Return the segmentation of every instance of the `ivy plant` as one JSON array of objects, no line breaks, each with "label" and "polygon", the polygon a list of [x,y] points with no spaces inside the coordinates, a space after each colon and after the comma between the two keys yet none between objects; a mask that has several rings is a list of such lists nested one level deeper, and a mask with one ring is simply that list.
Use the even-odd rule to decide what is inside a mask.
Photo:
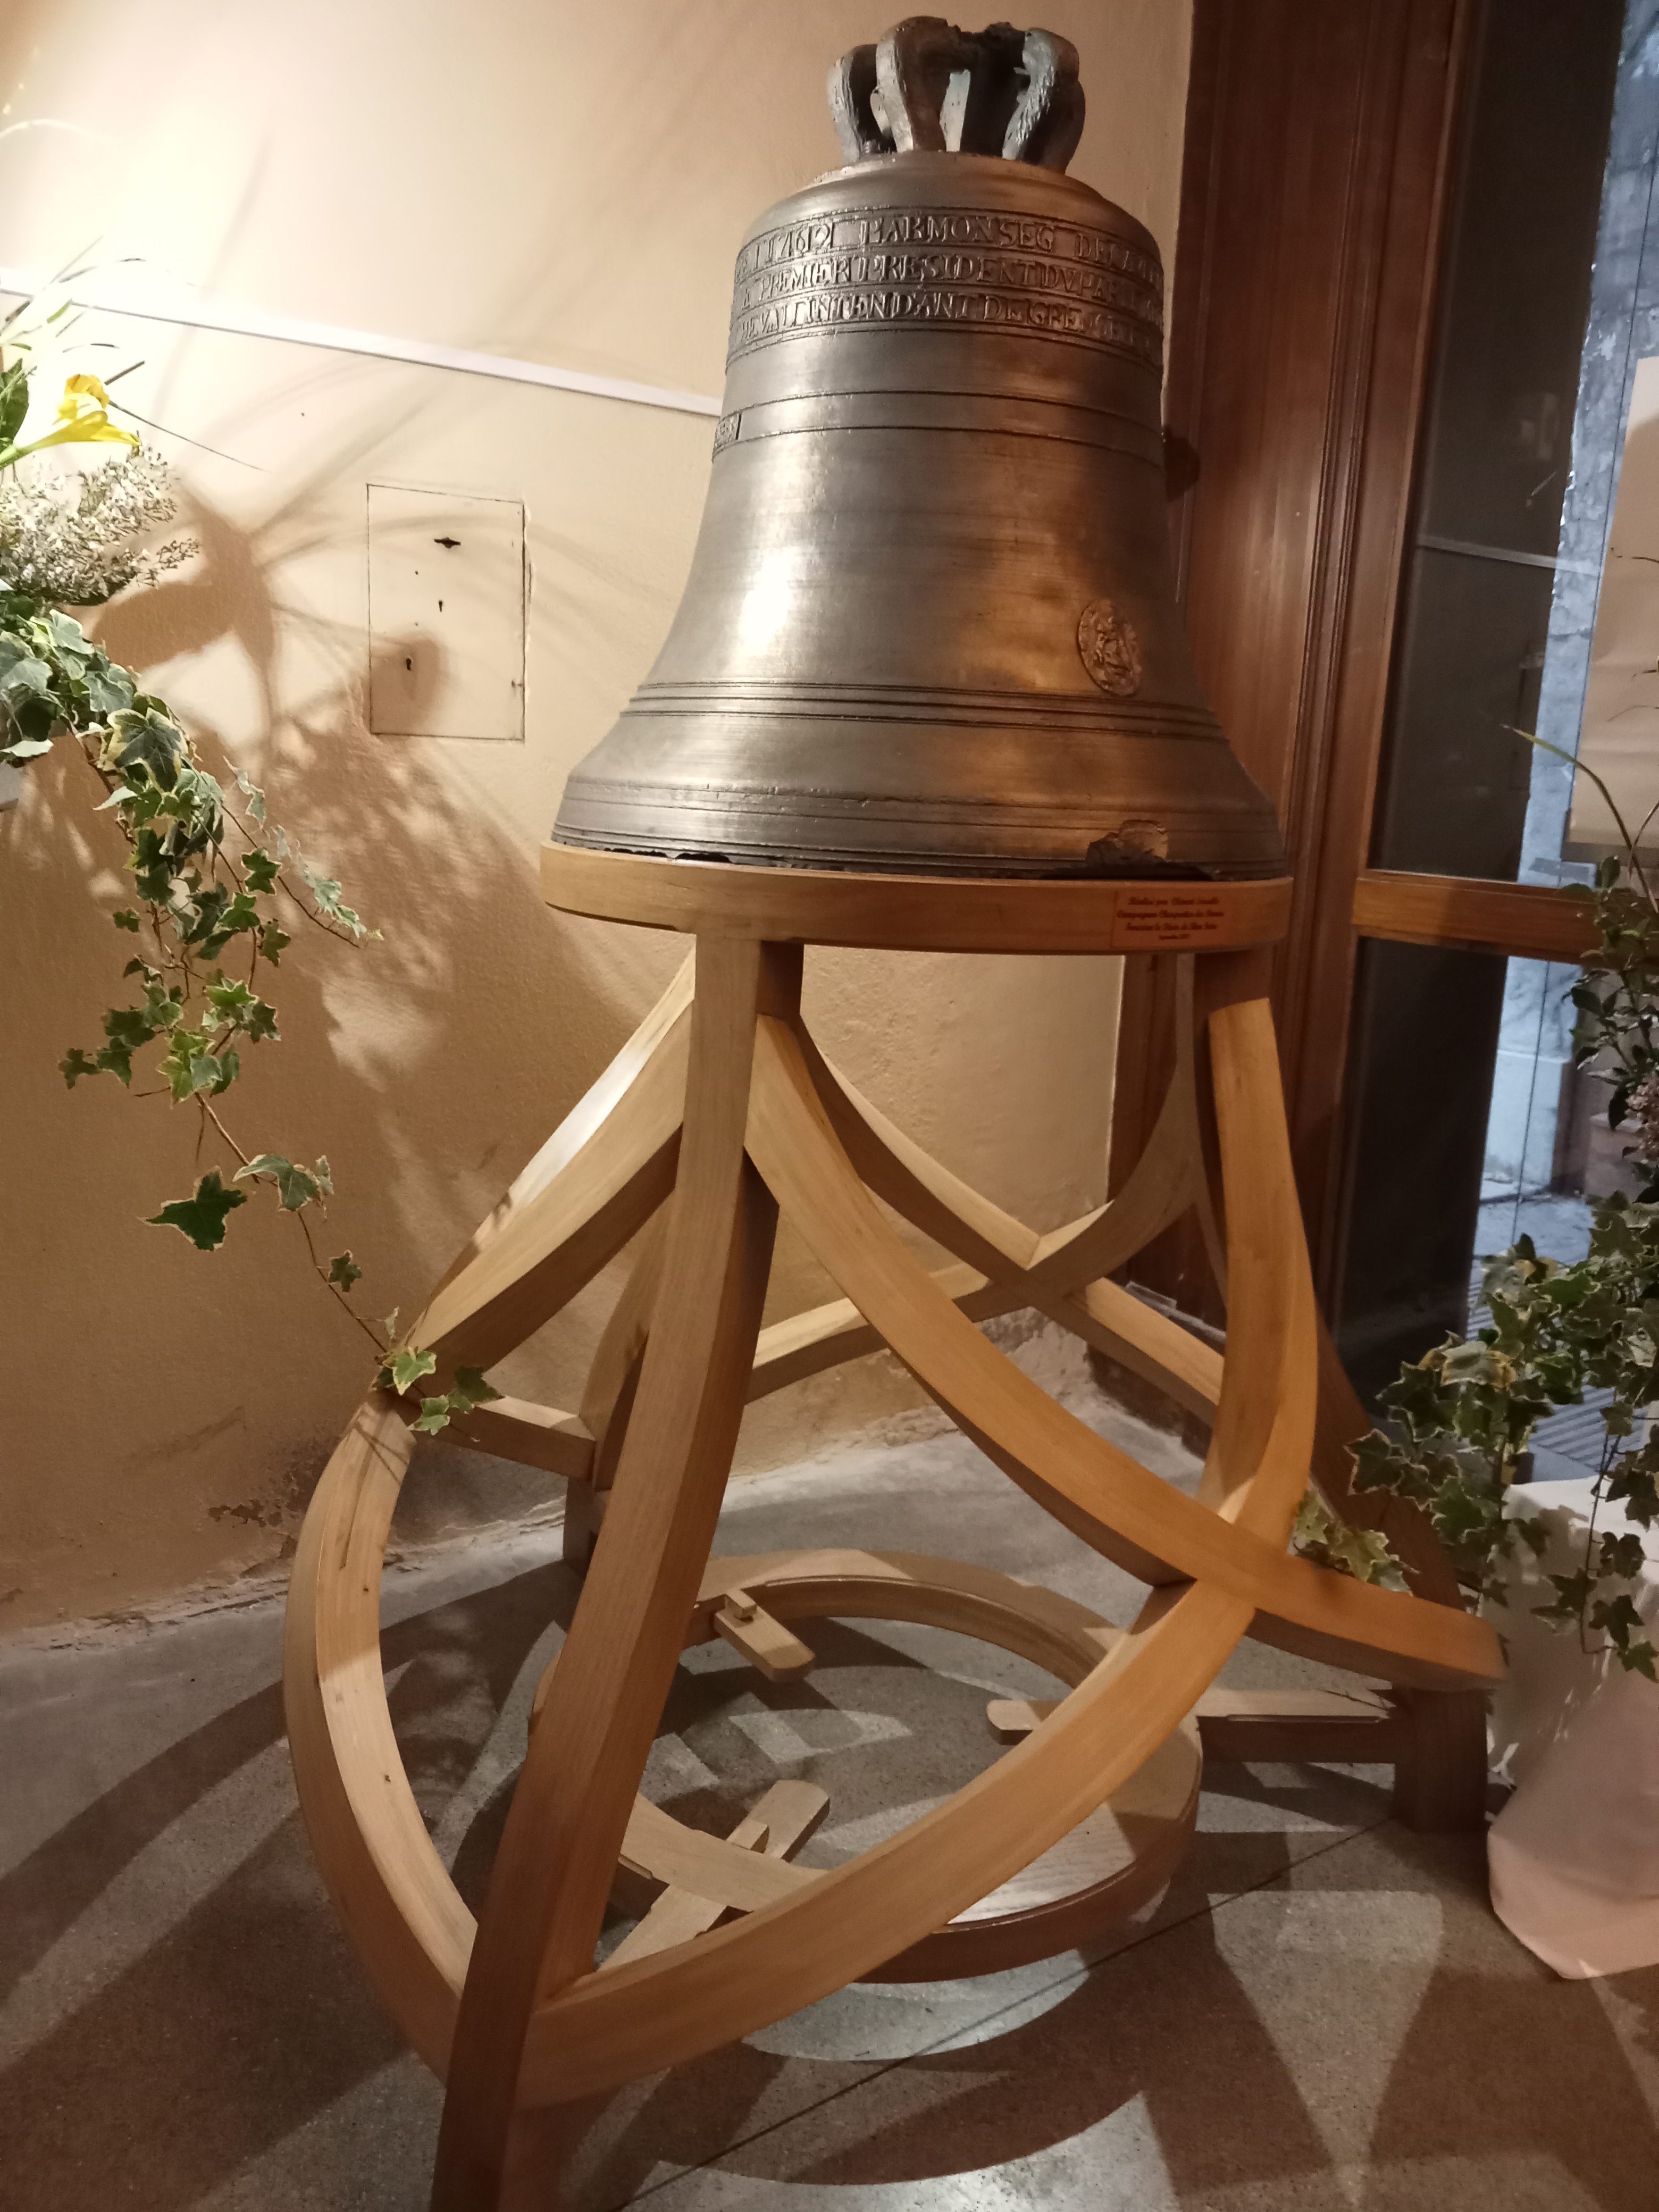
[{"label": "ivy plant", "polygon": [[[1543,1552],[1543,1524],[1510,1499],[1538,1423],[1593,1390],[1612,1394],[1601,1409],[1603,1437],[1584,1552],[1574,1571],[1548,1577],[1554,1595],[1540,1614],[1611,1651],[1620,1666],[1659,1680],[1659,1655],[1637,1610],[1630,1585],[1644,1569],[1642,1535],[1659,1520],[1659,1432],[1648,1425],[1659,1396],[1659,908],[1638,848],[1657,806],[1632,835],[1601,778],[1577,763],[1608,801],[1625,848],[1599,863],[1594,886],[1565,886],[1561,896],[1590,902],[1598,939],[1569,996],[1576,1011],[1575,1065],[1609,1081],[1608,1121],[1631,1133],[1630,1152],[1646,1178],[1636,1200],[1618,1193],[1593,1205],[1588,1255],[1569,1265],[1540,1254],[1527,1236],[1485,1266],[1481,1293],[1492,1319],[1467,1341],[1449,1336],[1380,1394],[1384,1422],[1354,1447],[1355,1486],[1401,1495],[1425,1510],[1470,1594],[1504,1598],[1506,1563],[1521,1546]],[[1601,1504],[1617,1504],[1636,1529],[1604,1534],[1595,1522]],[[1377,1580],[1372,1550],[1349,1569]],[[1530,741],[1565,759],[1560,749],[1535,738]]]},{"label": "ivy plant", "polygon": [[[125,842],[132,896],[111,918],[127,950],[125,1000],[103,1014],[100,1040],[70,1048],[59,1065],[68,1086],[100,1076],[189,1109],[198,1120],[198,1148],[220,1154],[187,1195],[170,1200],[147,1218],[210,1253],[224,1244],[231,1218],[259,1188],[299,1224],[314,1273],[376,1347],[382,1385],[403,1394],[435,1370],[435,1358],[396,1341],[396,1314],[378,1327],[362,1316],[351,1295],[362,1273],[349,1249],[325,1256],[311,1225],[335,1188],[331,1166],[246,1142],[232,1129],[225,1101],[251,1052],[280,1037],[271,981],[296,931],[310,927],[350,948],[375,935],[344,898],[341,883],[309,861],[268,815],[264,793],[239,768],[231,795],[204,763],[178,715],[88,635],[74,613],[187,559],[195,547],[183,539],[150,551],[143,533],[174,513],[164,462],[109,418],[114,401],[96,377],[70,376],[52,426],[33,439],[22,436],[31,404],[32,344],[12,331],[15,313],[0,331],[18,355],[0,374],[0,763],[22,769],[67,741],[84,763],[100,793],[97,808]],[[72,444],[112,445],[120,454],[76,477],[21,484],[15,473],[33,454]],[[423,1399],[416,1426],[429,1433],[497,1395],[475,1370],[459,1370],[447,1389]]]}]

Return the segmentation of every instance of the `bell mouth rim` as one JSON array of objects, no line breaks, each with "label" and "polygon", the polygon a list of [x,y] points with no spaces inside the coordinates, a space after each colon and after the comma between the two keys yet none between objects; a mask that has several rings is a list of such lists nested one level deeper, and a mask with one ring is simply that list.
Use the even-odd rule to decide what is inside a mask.
[{"label": "bell mouth rim", "polygon": [[989,866],[990,854],[931,858],[908,851],[895,855],[891,865],[881,866],[879,854],[866,850],[842,859],[830,852],[787,853],[756,847],[732,852],[692,848],[666,839],[652,845],[588,835],[557,821],[546,848],[629,860],[770,876],[779,874],[901,883],[1000,885],[1003,887],[1035,884],[1219,888],[1291,880],[1283,860],[1262,866],[1146,860],[1098,863],[1047,860]]},{"label": "bell mouth rim", "polygon": [[950,878],[864,871],[757,866],[592,850],[556,837],[542,846],[542,886],[546,902],[562,911],[683,933],[896,951],[1109,955],[1133,951],[1227,951],[1278,943],[1288,929],[1294,878],[1286,872],[1260,878],[1194,883],[1119,879],[1024,879],[982,876]]}]

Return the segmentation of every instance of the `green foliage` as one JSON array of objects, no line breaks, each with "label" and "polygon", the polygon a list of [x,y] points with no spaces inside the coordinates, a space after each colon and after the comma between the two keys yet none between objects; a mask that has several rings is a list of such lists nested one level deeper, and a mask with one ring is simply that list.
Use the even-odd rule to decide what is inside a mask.
[{"label": "green foliage", "polygon": [[[236,1159],[228,1187],[217,1170],[201,1177],[191,1197],[168,1203],[150,1221],[179,1231],[205,1252],[223,1243],[228,1215],[247,1200],[242,1181],[269,1184],[283,1211],[300,1217],[314,1267],[331,1292],[343,1301],[362,1273],[348,1252],[323,1266],[303,1216],[333,1190],[326,1159],[307,1168],[272,1150],[249,1153],[232,1136],[216,1104],[240,1078],[245,1049],[278,1039],[276,1010],[260,988],[264,967],[274,969],[292,937],[281,923],[283,904],[325,933],[352,945],[370,933],[335,881],[307,865],[268,819],[264,796],[241,769],[234,772],[240,806],[233,805],[165,701],[149,694],[64,611],[17,581],[27,568],[14,519],[0,534],[0,763],[21,766],[69,742],[102,785],[101,805],[124,839],[137,903],[112,915],[116,930],[141,939],[141,954],[124,969],[137,996],[102,1016],[103,1042],[70,1049],[59,1065],[67,1085],[104,1073],[131,1088],[136,1073],[146,1078],[146,1091],[195,1109],[203,1138]],[[17,443],[29,404],[29,362],[19,359],[0,372],[0,476],[42,447],[89,442],[138,447],[137,437],[108,422],[109,395],[94,377],[69,379],[53,429],[23,446]],[[96,502],[82,498],[64,525],[76,539],[79,567],[97,568]],[[172,511],[162,465],[148,464],[145,517]],[[96,595],[104,598],[135,571],[128,562]],[[31,491],[27,496],[51,519],[53,496]]]},{"label": "green foliage", "polygon": [[[1481,1291],[1492,1319],[1468,1342],[1449,1337],[1380,1394],[1385,1422],[1353,1447],[1356,1486],[1407,1498],[1426,1511],[1468,1589],[1501,1599],[1508,1587],[1504,1565],[1523,1545],[1541,1554],[1546,1537],[1538,1519],[1514,1510],[1510,1497],[1538,1422],[1561,1407],[1583,1404],[1586,1391],[1608,1391],[1596,1504],[1614,1504],[1643,1531],[1659,1522],[1659,1426],[1644,1434],[1659,1396],[1659,1180],[1636,1202],[1617,1194],[1595,1205],[1587,1257],[1569,1266],[1540,1255],[1528,1237],[1486,1264]],[[1618,1127],[1636,1110],[1635,1139],[1651,1164],[1659,1128],[1651,1119],[1659,1091],[1659,910],[1622,820],[1627,857],[1601,861],[1594,892],[1573,886],[1565,896],[1592,899],[1600,941],[1570,994],[1577,1012],[1576,1062],[1613,1079],[1608,1120]],[[1555,1625],[1602,1638],[1623,1667],[1659,1680],[1659,1658],[1628,1592],[1608,1588],[1641,1573],[1644,1547],[1638,1534],[1599,1534],[1592,1521],[1582,1566],[1572,1574],[1549,1576],[1554,1598],[1536,1611]]]},{"label": "green foliage", "polygon": [[383,1387],[391,1389],[398,1395],[404,1395],[416,1381],[435,1371],[436,1359],[434,1352],[405,1346],[395,1349],[390,1353],[380,1379]]},{"label": "green foliage", "polygon": [[211,1170],[200,1179],[191,1199],[170,1202],[151,1218],[153,1225],[172,1226],[185,1235],[198,1249],[210,1252],[225,1240],[227,1216],[246,1201],[245,1194],[224,1185],[217,1170]]},{"label": "green foliage", "polygon": [[[120,908],[112,918],[118,930],[149,939],[149,957],[130,963],[125,974],[142,978],[143,1002],[106,1013],[100,1048],[74,1048],[60,1064],[67,1084],[101,1073],[131,1085],[136,1053],[159,1041],[155,1071],[174,1103],[216,1099],[241,1073],[240,1047],[277,1039],[276,1009],[256,988],[260,964],[274,967],[291,939],[276,909],[283,896],[331,933],[355,942],[367,933],[360,917],[339,901],[339,885],[295,858],[283,833],[267,830],[264,797],[241,770],[235,779],[245,802],[240,821],[164,701],[139,691],[131,672],[114,665],[74,618],[7,586],[0,571],[0,759],[18,763],[46,751],[59,736],[75,738],[106,788],[100,811],[112,814],[129,846],[128,868],[146,911]],[[283,1160],[284,1173],[268,1172],[289,1211],[325,1194],[325,1179]],[[233,950],[244,969],[232,975],[222,963]]]},{"label": "green foliage", "polygon": [[[237,1170],[236,1181],[254,1177],[269,1180],[275,1185],[284,1210],[295,1212],[319,1198],[333,1194],[331,1177],[326,1158],[320,1158],[310,1170],[276,1153],[262,1153]],[[330,1281],[336,1279],[331,1270]]]},{"label": "green foliage", "polygon": [[[457,1367],[446,1392],[421,1396],[419,1414],[411,1425],[417,1433],[434,1435],[442,1431],[454,1416],[466,1414],[480,1405],[499,1399],[501,1395],[486,1382],[482,1370],[475,1367]],[[398,1396],[407,1395],[416,1382],[436,1371],[436,1355],[432,1352],[405,1345],[395,1346],[389,1353],[378,1377],[380,1387]],[[397,1316],[395,1313],[383,1324],[390,1334],[395,1331]]]},{"label": "green foliage", "polygon": [[1291,1533],[1296,1551],[1316,1564],[1348,1575],[1355,1579],[1403,1592],[1409,1585],[1381,1532],[1350,1528],[1335,1516],[1311,1490],[1304,1498]]},{"label": "green foliage", "polygon": [[469,1413],[478,1405],[499,1399],[502,1395],[485,1381],[482,1370],[476,1368],[458,1367],[450,1389],[443,1395],[422,1397],[422,1412],[412,1425],[417,1433],[434,1434],[441,1431],[453,1416]]}]

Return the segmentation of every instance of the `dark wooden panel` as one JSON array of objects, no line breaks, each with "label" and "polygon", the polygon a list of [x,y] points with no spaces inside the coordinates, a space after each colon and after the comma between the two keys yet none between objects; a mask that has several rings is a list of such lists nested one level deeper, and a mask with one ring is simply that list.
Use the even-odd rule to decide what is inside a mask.
[{"label": "dark wooden panel", "polygon": [[[1200,673],[1236,750],[1278,805],[1297,878],[1290,933],[1276,962],[1274,991],[1298,1180],[1316,1255],[1323,1254],[1352,983],[1354,884],[1365,858],[1441,233],[1467,0],[1197,0],[1166,402],[1174,482],[1183,486],[1173,519],[1183,602]],[[1114,1141],[1119,1175],[1143,1143],[1161,1081],[1162,987],[1146,963],[1127,980]],[[1136,1272],[1194,1310],[1214,1310],[1197,1241],[1177,1231]]]}]

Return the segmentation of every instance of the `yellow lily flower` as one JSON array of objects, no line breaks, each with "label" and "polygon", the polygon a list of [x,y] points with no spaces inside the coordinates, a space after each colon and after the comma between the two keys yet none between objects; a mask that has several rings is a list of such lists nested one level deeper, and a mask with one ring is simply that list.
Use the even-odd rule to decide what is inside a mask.
[{"label": "yellow lily flower", "polygon": [[110,422],[106,410],[111,404],[104,386],[97,377],[85,374],[69,376],[58,410],[58,427],[39,439],[0,451],[0,465],[7,465],[31,453],[58,445],[82,442],[118,442],[137,449],[140,442],[138,436]]}]

